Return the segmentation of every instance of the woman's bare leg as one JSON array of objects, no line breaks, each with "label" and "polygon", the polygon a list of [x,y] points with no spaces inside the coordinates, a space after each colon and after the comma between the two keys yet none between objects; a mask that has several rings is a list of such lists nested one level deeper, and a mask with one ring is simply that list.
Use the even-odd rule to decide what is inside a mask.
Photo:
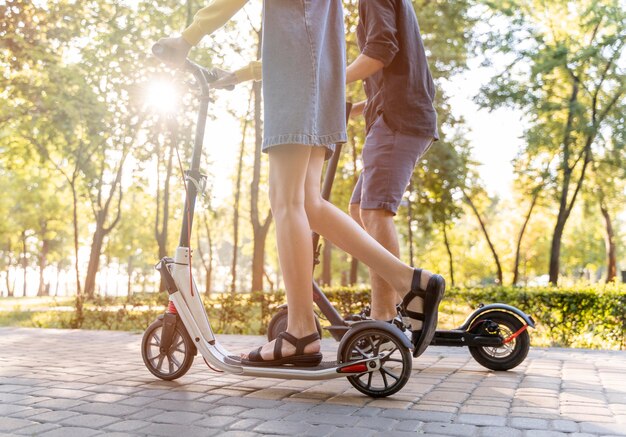
[{"label": "woman's bare leg", "polygon": [[[304,206],[305,197],[304,185],[312,147],[297,145],[286,145],[271,148],[269,152],[270,169],[269,174],[270,201],[276,229],[276,238],[280,265],[285,285],[289,310],[287,332],[299,339],[317,331],[314,318],[312,295],[312,277],[313,255],[311,230]],[[264,360],[273,359],[274,341],[262,347],[261,355]],[[315,353],[320,351],[320,341],[314,341],[304,348],[304,353]],[[282,350],[284,357],[295,354],[295,347],[284,340]]]},{"label": "woman's bare leg", "polygon": [[[346,252],[354,256],[373,270],[395,289],[402,298],[407,294],[411,286],[414,269],[401,261],[381,245],[349,216],[329,202],[322,199],[320,192],[320,183],[324,157],[323,150],[312,149],[305,184],[306,201],[305,206],[310,226],[316,232],[321,235]],[[415,298],[410,304],[408,309],[419,313],[423,311],[423,299]],[[424,271],[421,277],[421,288],[426,289],[431,273]],[[412,321],[412,329],[421,329],[421,321]]]}]

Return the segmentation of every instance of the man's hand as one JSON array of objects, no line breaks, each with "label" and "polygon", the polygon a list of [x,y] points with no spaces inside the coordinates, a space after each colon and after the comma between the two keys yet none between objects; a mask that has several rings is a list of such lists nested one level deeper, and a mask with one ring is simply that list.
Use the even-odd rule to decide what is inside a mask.
[{"label": "man's hand", "polygon": [[361,53],[347,68],[346,73],[346,84],[349,84],[358,80],[364,80],[384,68],[384,64],[379,60],[375,59]]},{"label": "man's hand", "polygon": [[166,53],[158,57],[163,61],[175,67],[182,67],[192,46],[188,43],[181,36],[177,37],[173,37],[161,38],[157,43],[165,47]]},{"label": "man's hand", "polygon": [[359,116],[363,114],[367,101],[368,100],[363,100],[363,101],[353,104],[351,108],[350,114],[350,118],[354,118]]},{"label": "man's hand", "polygon": [[212,71],[216,72],[218,75],[218,80],[217,80],[211,84],[211,87],[219,89],[233,89],[236,84],[240,83],[237,77],[234,73],[224,70],[215,67]]}]

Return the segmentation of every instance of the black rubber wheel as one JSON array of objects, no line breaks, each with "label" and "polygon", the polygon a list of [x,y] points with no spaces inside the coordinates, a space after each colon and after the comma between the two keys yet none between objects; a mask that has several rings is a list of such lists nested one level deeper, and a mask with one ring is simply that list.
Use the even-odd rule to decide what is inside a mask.
[{"label": "black rubber wheel", "polygon": [[412,367],[412,357],[409,349],[403,346],[400,340],[390,333],[374,328],[363,330],[351,335],[349,331],[346,335],[352,336],[345,340],[345,347],[338,351],[338,361],[343,363],[382,355],[380,369],[376,371],[347,377],[352,386],[362,393],[374,398],[386,397],[394,394],[404,387],[410,378]]},{"label": "black rubber wheel", "polygon": [[174,380],[182,376],[188,371],[192,364],[196,353],[196,349],[185,328],[179,320],[176,325],[174,337],[168,353],[160,353],[161,334],[163,325],[163,320],[158,319],[149,326],[143,336],[141,349],[143,361],[150,372],[159,378],[165,380]]},{"label": "black rubber wheel", "polygon": [[[517,366],[524,361],[529,351],[530,345],[530,337],[527,328],[514,339],[509,342],[498,347],[484,346],[473,346],[469,347],[470,353],[477,362],[488,369],[500,371],[509,370]],[[516,317],[508,313],[498,311],[485,314],[474,321],[472,325],[477,328],[484,322],[490,320],[498,325],[498,334],[502,339],[506,339],[523,327],[525,323]]]},{"label": "black rubber wheel", "polygon": [[[277,337],[280,332],[286,331],[288,318],[288,307],[283,307],[276,313],[270,321],[268,328],[267,336],[269,341],[273,341]],[[316,314],[315,319],[317,330],[322,339],[322,327]]]}]

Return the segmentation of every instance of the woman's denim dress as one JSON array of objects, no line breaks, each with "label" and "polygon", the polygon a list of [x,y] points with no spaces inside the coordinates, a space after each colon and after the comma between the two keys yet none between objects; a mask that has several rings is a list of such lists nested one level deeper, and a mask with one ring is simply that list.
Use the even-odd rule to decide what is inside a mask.
[{"label": "woman's denim dress", "polygon": [[335,143],[346,141],[345,106],[345,41],[342,4],[340,0],[264,0],[262,64],[263,72],[264,124],[263,151],[281,144],[298,144],[326,147],[326,158],[333,154]]}]

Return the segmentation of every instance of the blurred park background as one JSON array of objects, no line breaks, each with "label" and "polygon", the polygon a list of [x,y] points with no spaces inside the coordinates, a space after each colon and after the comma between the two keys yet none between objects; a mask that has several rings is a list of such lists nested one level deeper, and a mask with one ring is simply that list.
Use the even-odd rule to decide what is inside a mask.
[{"label": "blurred park background", "polygon": [[[415,6],[436,84],[441,138],[418,165],[396,220],[401,235],[402,259],[444,275],[452,288],[444,305],[442,327],[459,325],[471,307],[481,302],[505,301],[535,316],[541,325],[533,344],[615,348],[626,348],[626,148],[626,55],[626,3],[622,0],[415,0]],[[0,0],[0,325],[143,330],[168,300],[153,265],[160,257],[173,255],[178,240],[184,194],[178,157],[186,170],[193,137],[197,96],[187,85],[185,74],[165,68],[150,55],[150,46],[160,37],[180,32],[206,2],[159,0],[92,1]],[[208,178],[205,194],[199,201],[193,235],[195,276],[220,332],[262,333],[275,305],[282,303],[282,285],[267,194],[267,157],[260,152],[263,125],[261,83],[247,83],[230,92],[218,90],[210,107],[202,167]],[[261,2],[251,2],[229,24],[192,51],[190,56],[200,64],[234,70],[261,56]],[[365,266],[325,241],[315,276],[344,312],[357,311],[368,299],[368,272]],[[352,119],[331,201],[345,210],[361,167],[360,154],[364,139],[363,119]],[[348,60],[356,58],[357,0],[344,0]],[[360,83],[350,87],[347,100],[358,101],[364,97]]]}]

